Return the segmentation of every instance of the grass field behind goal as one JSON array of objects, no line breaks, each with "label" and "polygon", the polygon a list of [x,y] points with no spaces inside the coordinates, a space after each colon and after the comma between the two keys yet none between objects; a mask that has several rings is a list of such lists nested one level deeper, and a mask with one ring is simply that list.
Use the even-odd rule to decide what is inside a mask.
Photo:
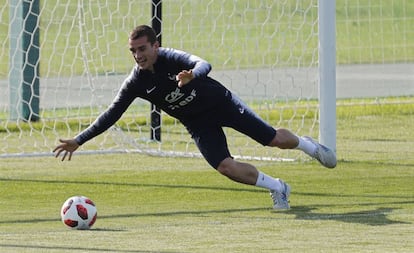
[{"label": "grass field behind goal", "polygon": [[[331,170],[323,168],[315,161],[297,163],[253,162],[262,171],[285,180],[292,185],[291,210],[279,212],[272,211],[270,198],[266,190],[234,183],[218,174],[201,159],[179,158],[160,158],[131,154],[97,155],[74,155],[72,162],[62,162],[54,157],[6,158],[0,160],[0,252],[222,252],[414,252],[414,134],[413,121],[414,107],[413,103],[385,104],[369,107],[369,101],[365,101],[364,105],[338,106],[337,134],[338,168]],[[60,221],[59,212],[64,200],[73,195],[86,195],[96,202],[99,216],[94,227],[88,231],[68,230]]]}]

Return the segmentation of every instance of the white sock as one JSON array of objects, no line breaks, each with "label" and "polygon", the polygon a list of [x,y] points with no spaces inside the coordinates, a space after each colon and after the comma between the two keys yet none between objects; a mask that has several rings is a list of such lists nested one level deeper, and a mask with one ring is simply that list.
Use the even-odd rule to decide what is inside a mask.
[{"label": "white sock", "polygon": [[313,156],[317,148],[315,144],[308,140],[298,136],[299,143],[296,149],[298,149],[302,151],[311,156]]},{"label": "white sock", "polygon": [[279,179],[278,178],[276,179],[265,174],[259,171],[259,172],[256,184],[255,185],[259,187],[264,188],[271,190],[282,191],[282,185]]}]

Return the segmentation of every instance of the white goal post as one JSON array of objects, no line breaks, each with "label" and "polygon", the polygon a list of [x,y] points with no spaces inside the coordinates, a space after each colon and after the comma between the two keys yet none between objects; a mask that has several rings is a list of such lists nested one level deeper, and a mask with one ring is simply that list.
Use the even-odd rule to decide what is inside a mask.
[{"label": "white goal post", "polygon": [[[46,0],[40,1],[6,0],[6,4],[0,7],[0,56],[3,60],[0,64],[0,136],[2,142],[0,157],[44,155],[50,155],[59,138],[73,137],[93,121],[111,102],[122,82],[134,64],[127,47],[127,37],[130,30],[138,24],[152,24],[154,1],[149,0]],[[308,135],[318,138],[327,145],[336,149],[335,40],[335,0],[273,1],[225,1],[219,0],[197,1],[176,0],[172,1],[155,1],[162,4],[162,45],[188,51],[208,60],[214,66],[211,75],[236,93],[267,121],[277,127],[287,127],[299,135]],[[146,101],[137,100],[110,130],[87,143],[81,148],[80,153],[138,152],[152,155],[198,157],[198,150],[182,125],[162,112],[160,117],[162,141],[154,141],[150,134],[154,127],[151,123],[150,106]],[[300,152],[265,148],[246,137],[230,129],[226,129],[230,150],[235,157],[264,160],[295,160],[303,158]],[[28,68],[34,73],[32,82],[25,80]],[[28,55],[29,48],[38,50],[38,56]],[[29,16],[32,22],[26,25]]]},{"label": "white goal post", "polygon": [[336,151],[336,13],[336,1],[323,0],[319,0],[318,11],[319,23],[318,21],[319,29],[319,106],[320,110],[319,125],[319,138],[320,142]]}]

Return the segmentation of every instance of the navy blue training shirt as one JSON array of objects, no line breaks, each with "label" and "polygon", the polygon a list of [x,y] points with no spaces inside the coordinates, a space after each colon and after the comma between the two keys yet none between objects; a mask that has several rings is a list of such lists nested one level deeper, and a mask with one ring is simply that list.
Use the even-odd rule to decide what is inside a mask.
[{"label": "navy blue training shirt", "polygon": [[[76,141],[81,145],[87,141],[100,134],[116,123],[134,100],[138,97],[147,100],[156,105],[168,114],[176,118],[182,122],[186,122],[192,118],[198,116],[220,104],[230,92],[221,84],[217,81],[207,76],[211,69],[211,65],[206,61],[201,58],[179,50],[160,47],[157,59],[154,65],[154,72],[147,70],[142,70],[136,65],[124,82],[113,102],[90,126],[75,137]],[[194,79],[182,87],[178,87],[178,82],[175,77],[180,71],[192,69]]]}]

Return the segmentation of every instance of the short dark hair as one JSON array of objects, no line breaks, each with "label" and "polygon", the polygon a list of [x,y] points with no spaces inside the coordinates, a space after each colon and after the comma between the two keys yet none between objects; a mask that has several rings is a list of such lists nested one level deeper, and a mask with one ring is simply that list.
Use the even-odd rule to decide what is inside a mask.
[{"label": "short dark hair", "polygon": [[157,41],[157,37],[155,32],[150,26],[144,25],[140,25],[136,27],[130,32],[129,39],[134,40],[138,39],[139,38],[144,37],[146,36],[151,44],[152,45]]}]

